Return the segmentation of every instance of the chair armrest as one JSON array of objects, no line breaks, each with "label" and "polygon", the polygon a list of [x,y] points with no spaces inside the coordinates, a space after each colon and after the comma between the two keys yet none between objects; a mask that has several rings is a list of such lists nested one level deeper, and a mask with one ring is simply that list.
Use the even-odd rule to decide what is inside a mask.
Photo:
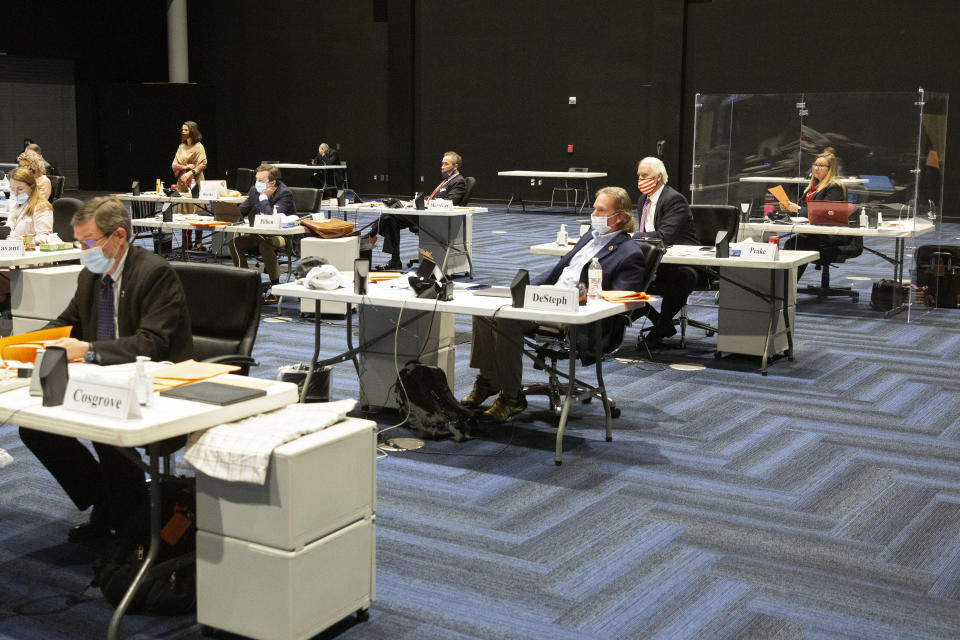
[{"label": "chair armrest", "polygon": [[248,375],[250,366],[259,366],[259,364],[254,358],[240,354],[233,354],[231,355],[216,356],[203,360],[203,362],[217,363],[237,366],[241,367],[241,371],[242,375]]}]

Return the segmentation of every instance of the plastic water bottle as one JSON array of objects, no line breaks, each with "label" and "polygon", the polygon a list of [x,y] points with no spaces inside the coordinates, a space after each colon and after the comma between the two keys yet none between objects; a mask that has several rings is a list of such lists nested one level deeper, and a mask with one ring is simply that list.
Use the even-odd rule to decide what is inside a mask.
[{"label": "plastic water bottle", "polygon": [[594,256],[588,270],[588,297],[592,300],[597,300],[601,298],[602,268],[597,258]]},{"label": "plastic water bottle", "polygon": [[859,224],[860,228],[868,228],[868,218],[867,213],[865,207],[862,207],[859,218]]},{"label": "plastic water bottle", "polygon": [[882,216],[882,212],[878,211],[877,218],[877,228],[879,228],[882,226],[883,222]]},{"label": "plastic water bottle", "polygon": [[142,406],[151,406],[153,398],[153,377],[146,372],[145,365],[151,359],[147,356],[136,356],[136,364],[134,386],[138,402]]},{"label": "plastic water bottle", "polygon": [[562,223],[556,237],[556,244],[559,246],[566,246],[568,242],[568,235],[566,229],[565,224]]}]

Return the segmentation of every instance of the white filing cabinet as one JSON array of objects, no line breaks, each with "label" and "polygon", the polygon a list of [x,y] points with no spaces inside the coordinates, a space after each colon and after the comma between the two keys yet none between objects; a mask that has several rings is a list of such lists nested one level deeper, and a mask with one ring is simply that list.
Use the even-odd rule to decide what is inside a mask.
[{"label": "white filing cabinet", "polygon": [[67,306],[75,293],[78,275],[83,268],[81,265],[61,265],[52,267],[17,269],[10,270],[11,300],[11,313],[13,317],[13,330],[15,334],[35,330],[41,328],[57,317]]},{"label": "white filing cabinet", "polygon": [[[303,238],[301,242],[301,259],[311,256],[323,257],[330,264],[342,271],[352,272],[354,268],[354,262],[359,256],[359,236],[350,236],[348,237],[327,239],[319,238]],[[344,315],[347,307],[344,303],[325,301],[316,301],[311,299],[301,298],[300,303],[300,313],[316,313],[316,303],[321,305],[320,314],[329,314]]]},{"label": "white filing cabinet", "polygon": [[[754,290],[769,294],[771,274],[775,279],[776,297],[783,298],[783,270],[739,268],[730,268],[723,271],[724,279],[720,280],[718,319],[717,352],[762,356],[770,320],[770,304],[734,283],[739,283]],[[770,355],[785,352],[789,346],[785,329],[783,299],[776,301],[777,316],[774,335],[769,350]],[[787,309],[791,333],[795,324],[796,273],[795,267],[787,277],[791,303]]]},{"label": "white filing cabinet", "polygon": [[375,596],[376,423],[352,418],[274,449],[265,485],[228,482],[197,473],[197,617],[199,624],[258,639],[289,640],[310,638],[355,611],[364,616]]}]

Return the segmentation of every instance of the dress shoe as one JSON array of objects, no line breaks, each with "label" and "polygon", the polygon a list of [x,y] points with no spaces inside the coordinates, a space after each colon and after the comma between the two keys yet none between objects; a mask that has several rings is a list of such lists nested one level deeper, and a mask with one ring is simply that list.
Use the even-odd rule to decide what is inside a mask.
[{"label": "dress shoe", "polygon": [[376,271],[398,271],[403,269],[402,262],[398,259],[394,260],[392,259],[386,263],[375,268]]},{"label": "dress shoe", "polygon": [[270,305],[274,305],[278,304],[280,298],[276,295],[271,293],[266,295],[265,295],[263,300],[263,304]]},{"label": "dress shoe", "polygon": [[71,542],[84,542],[108,537],[114,534],[107,522],[103,509],[94,505],[89,521],[73,526],[68,533],[68,540]]},{"label": "dress shoe", "polygon": [[501,392],[490,409],[486,410],[482,415],[486,418],[500,423],[505,422],[511,417],[524,411],[527,407],[527,403],[524,395],[519,395],[514,398],[508,398]]}]

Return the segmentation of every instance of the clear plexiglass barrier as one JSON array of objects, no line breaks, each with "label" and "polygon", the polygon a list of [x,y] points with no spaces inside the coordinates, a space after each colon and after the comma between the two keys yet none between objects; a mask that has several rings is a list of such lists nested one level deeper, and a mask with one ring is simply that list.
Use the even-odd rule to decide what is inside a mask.
[{"label": "clear plexiglass barrier", "polygon": [[[912,286],[890,287],[892,300],[889,315],[906,310],[905,316],[925,310],[942,297],[937,270],[954,268],[935,247],[924,247],[923,236],[936,232],[941,210],[947,122],[948,95],[920,90],[916,92],[872,93],[700,94],[696,96],[691,203],[732,205],[741,209],[741,237],[789,233],[794,247],[820,250],[822,257],[835,266],[864,254],[880,255],[889,271],[883,278]],[[810,268],[800,284],[800,291],[820,296],[856,299],[840,286],[845,278],[833,268],[832,282],[822,280],[821,272]],[[832,183],[834,175],[842,187],[830,192],[829,202],[843,201],[836,206],[815,204],[816,194],[806,199],[813,178]],[[835,229],[812,229],[822,223]]]}]

